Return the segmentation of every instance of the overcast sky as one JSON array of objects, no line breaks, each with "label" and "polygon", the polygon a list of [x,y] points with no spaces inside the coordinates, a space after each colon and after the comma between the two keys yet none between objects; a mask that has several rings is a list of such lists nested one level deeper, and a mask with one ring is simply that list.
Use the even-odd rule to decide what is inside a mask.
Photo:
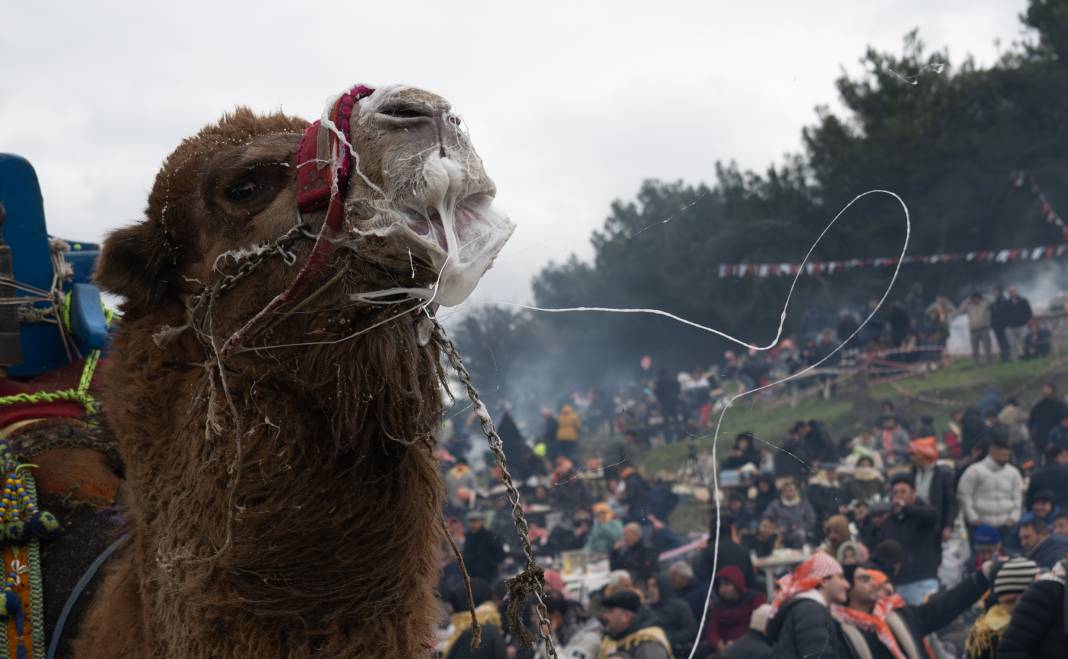
[{"label": "overcast sky", "polygon": [[856,73],[866,44],[900,53],[902,36],[915,26],[932,49],[948,48],[955,63],[968,52],[985,65],[1022,34],[1017,15],[1027,6],[1025,0],[951,0],[771,1],[523,3],[489,2],[201,2],[134,3],[96,0],[80,3],[4,2],[0,12],[0,150],[28,157],[40,176],[51,234],[96,241],[107,231],[138,219],[159,164],[177,143],[237,104],[317,118],[325,99],[355,82],[413,84],[443,94],[463,116],[498,190],[501,207],[519,224],[516,232],[475,296],[484,299],[526,301],[531,276],[551,259],[590,255],[589,233],[605,219],[612,199],[633,197],[644,178],[710,181],[716,160],[736,160],[742,167],[761,169],[800,149],[800,128],[813,122],[816,104],[836,104],[833,82],[843,68]]}]

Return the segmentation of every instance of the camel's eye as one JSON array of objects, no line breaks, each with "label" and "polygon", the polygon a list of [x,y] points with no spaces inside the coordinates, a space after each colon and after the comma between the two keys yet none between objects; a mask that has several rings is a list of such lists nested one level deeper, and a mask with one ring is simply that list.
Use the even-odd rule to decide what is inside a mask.
[{"label": "camel's eye", "polygon": [[225,189],[225,195],[228,201],[237,204],[243,203],[249,201],[255,197],[259,191],[261,186],[256,180],[246,180],[230,186]]},{"label": "camel's eye", "polygon": [[404,103],[395,103],[386,105],[379,110],[379,114],[392,118],[401,119],[430,118],[433,115],[428,107]]}]

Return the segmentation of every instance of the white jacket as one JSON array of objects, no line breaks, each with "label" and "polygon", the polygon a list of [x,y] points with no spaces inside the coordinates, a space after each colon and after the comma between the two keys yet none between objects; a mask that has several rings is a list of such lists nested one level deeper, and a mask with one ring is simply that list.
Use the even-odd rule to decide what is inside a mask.
[{"label": "white jacket", "polygon": [[1003,526],[1012,521],[1019,521],[1022,513],[1023,487],[1023,480],[1019,471],[1013,465],[1000,465],[989,457],[967,468],[959,480],[957,497],[966,520],[970,524],[986,524],[997,527]]},{"label": "white jacket", "polygon": [[[565,642],[561,642],[554,632],[553,637],[554,643],[559,659],[595,659],[599,657],[602,638],[601,626],[597,619],[591,618],[572,630]],[[537,645],[534,655],[535,659],[547,659],[549,655],[539,633]]]}]

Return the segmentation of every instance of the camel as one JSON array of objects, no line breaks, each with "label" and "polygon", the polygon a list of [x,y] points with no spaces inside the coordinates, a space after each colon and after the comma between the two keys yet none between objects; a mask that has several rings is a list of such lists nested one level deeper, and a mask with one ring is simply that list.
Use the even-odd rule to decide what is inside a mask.
[{"label": "camel", "polygon": [[405,659],[429,655],[439,611],[434,592],[444,534],[440,514],[444,493],[433,451],[443,384],[442,337],[427,319],[439,303],[456,304],[467,296],[511,231],[511,223],[492,207],[495,187],[445,98],[401,85],[373,90],[359,85],[331,102],[316,124],[279,113],[261,116],[241,107],[186,140],[166,159],[150,193],[144,221],[112,232],[104,242],[95,277],[101,288],[123,297],[123,313],[102,378],[102,404],[126,469],[122,495],[129,540],[111,561],[72,646],[75,658],[334,657]]}]

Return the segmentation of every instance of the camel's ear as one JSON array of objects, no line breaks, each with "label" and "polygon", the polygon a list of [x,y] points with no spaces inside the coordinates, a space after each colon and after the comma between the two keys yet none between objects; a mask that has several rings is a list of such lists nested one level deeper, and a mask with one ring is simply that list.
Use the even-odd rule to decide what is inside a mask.
[{"label": "camel's ear", "polygon": [[104,242],[95,270],[94,279],[104,290],[125,297],[123,308],[125,313],[138,313],[147,309],[160,301],[173,281],[177,268],[177,247],[168,243],[167,236],[153,222],[147,221],[111,232]]}]

